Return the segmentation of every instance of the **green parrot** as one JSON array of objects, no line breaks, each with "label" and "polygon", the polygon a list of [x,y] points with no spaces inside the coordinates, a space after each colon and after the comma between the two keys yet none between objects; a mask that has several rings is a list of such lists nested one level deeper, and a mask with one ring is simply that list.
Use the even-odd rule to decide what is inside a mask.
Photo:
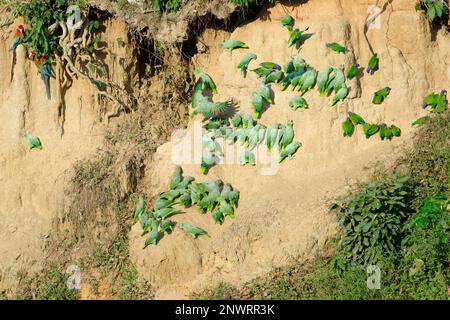
[{"label": "green parrot", "polygon": [[412,124],[412,126],[419,126],[424,124],[430,120],[430,117],[428,116],[423,116],[425,117],[421,117],[415,120]]},{"label": "green parrot", "polygon": [[209,97],[201,96],[201,99],[196,99],[196,105],[193,111],[190,116],[192,118],[198,114],[202,114],[205,119],[215,118],[226,112],[232,106],[232,101],[230,100],[223,102],[218,102],[214,103]]},{"label": "green parrot", "polygon": [[183,223],[178,223],[177,226],[181,229],[188,234],[189,234],[195,238],[198,236],[204,236],[209,237],[208,233],[205,231],[197,227],[193,226],[189,224]]},{"label": "green parrot", "polygon": [[182,170],[181,166],[177,166],[173,175],[171,179],[170,186],[170,190],[176,189],[179,183],[181,183],[182,179],[183,170]]},{"label": "green parrot", "polygon": [[176,189],[174,190],[170,190],[166,192],[162,193],[159,194],[159,198],[170,200],[174,200],[176,198],[181,194],[183,190]]},{"label": "green parrot", "polygon": [[241,153],[239,158],[241,166],[242,165],[246,165],[248,164],[253,166],[257,163],[255,163],[255,158],[254,154],[250,151],[246,150]]},{"label": "green parrot", "polygon": [[233,50],[239,48],[249,48],[245,43],[239,40],[231,39],[229,39],[219,44],[219,48]]},{"label": "green parrot", "polygon": [[175,203],[174,199],[166,199],[158,197],[155,201],[153,205],[153,210],[156,211],[160,209],[170,207]]},{"label": "green parrot", "polygon": [[257,59],[257,58],[256,54],[252,53],[245,53],[240,62],[238,63],[237,67],[240,71],[242,76],[245,77],[250,61],[253,60]]},{"label": "green parrot", "polygon": [[389,141],[392,137],[392,134],[390,129],[384,123],[380,125],[378,125],[379,129],[379,135],[382,141],[383,140],[388,139]]},{"label": "green parrot", "polygon": [[224,219],[224,214],[218,210],[213,210],[211,214],[212,217],[215,224],[222,224]]},{"label": "green parrot", "polygon": [[379,127],[377,125],[373,124],[365,123],[363,126],[363,131],[366,137],[366,138],[370,138],[373,135],[379,132]]},{"label": "green parrot", "polygon": [[316,80],[317,72],[313,68],[309,68],[301,77],[301,86],[299,90],[301,96],[303,95],[310,89],[314,86]]},{"label": "green parrot", "polygon": [[231,125],[232,124],[234,128],[238,128],[242,126],[242,119],[241,115],[237,114],[236,114],[232,117],[231,121]]},{"label": "green parrot", "polygon": [[264,81],[265,85],[266,84],[273,82],[277,83],[281,81],[284,76],[284,75],[283,71],[275,71],[268,75]]},{"label": "green parrot", "polygon": [[401,129],[398,127],[394,125],[391,125],[390,129],[393,135],[393,136],[398,137],[402,136],[401,135]]},{"label": "green parrot", "polygon": [[279,124],[274,124],[272,128],[268,129],[267,133],[266,144],[267,147],[269,152],[271,152],[273,146],[277,145],[278,142],[277,139],[281,125]]},{"label": "green parrot", "polygon": [[288,31],[291,32],[293,31],[293,27],[294,19],[292,16],[288,15],[285,15],[281,17],[280,20],[282,26],[287,28]]},{"label": "green parrot", "polygon": [[329,81],[329,77],[334,68],[333,68],[329,66],[319,73],[317,77],[317,83],[318,89],[320,96],[324,96],[326,92],[328,81]]},{"label": "green parrot", "polygon": [[197,67],[194,72],[195,76],[197,77],[199,82],[202,83],[203,88],[207,87],[211,89],[213,93],[217,93],[217,88],[214,82],[210,76],[199,69]]},{"label": "green parrot", "polygon": [[369,60],[367,70],[366,68],[366,72],[370,74],[374,72],[378,67],[379,59],[377,53],[374,53]]},{"label": "green parrot", "polygon": [[257,68],[250,70],[253,72],[257,74],[259,78],[265,78],[275,71],[272,69],[261,67],[257,67]]},{"label": "green parrot", "polygon": [[167,232],[169,233],[173,231],[173,227],[175,226],[175,222],[172,221],[167,219],[167,220],[162,221],[160,225],[160,230],[158,230],[162,233]]},{"label": "green parrot", "polygon": [[259,64],[259,66],[267,69],[277,70],[281,70],[281,66],[273,62],[269,61],[265,62],[263,62]]},{"label": "green parrot", "polygon": [[181,204],[182,205],[186,208],[188,208],[192,205],[192,201],[190,192],[186,190],[183,194],[182,193],[179,199],[178,198],[177,204]]},{"label": "green parrot", "polygon": [[293,140],[294,136],[293,121],[289,120],[286,125],[283,126],[279,134],[279,151],[280,151],[287,147]]},{"label": "green parrot", "polygon": [[386,87],[384,88],[379,90],[375,92],[373,98],[372,102],[375,104],[381,104],[390,93],[391,89],[390,87]]},{"label": "green parrot", "polygon": [[159,226],[159,222],[156,220],[152,220],[151,226],[151,230],[144,244],[144,249],[151,244],[156,245],[159,237],[159,233],[158,230]]},{"label": "green parrot", "polygon": [[365,122],[363,118],[357,114],[352,112],[348,112],[348,116],[353,123],[355,125],[359,125],[357,124],[364,125],[365,123]]},{"label": "green parrot", "polygon": [[332,90],[333,90],[337,93],[344,85],[345,87],[345,82],[344,65],[340,65],[338,68],[334,69],[332,76],[330,76],[326,89],[326,94]]},{"label": "green parrot", "polygon": [[22,136],[29,149],[30,150],[34,149],[32,148],[43,149],[42,143],[41,143],[40,139],[36,136],[27,132],[24,132]]},{"label": "green parrot", "polygon": [[134,213],[132,221],[133,221],[133,224],[135,224],[139,218],[139,216],[145,212],[146,205],[145,200],[145,198],[143,194],[142,193],[139,197],[137,206]]},{"label": "green parrot", "polygon": [[293,55],[292,55],[284,66],[283,69],[284,72],[288,74],[295,71],[301,71],[303,74],[305,67],[306,69],[306,62],[296,54],[295,54]]},{"label": "green parrot", "polygon": [[295,110],[298,108],[301,108],[308,109],[308,105],[306,101],[303,97],[299,96],[295,96],[290,100],[289,105],[289,106]]},{"label": "green parrot", "polygon": [[154,214],[156,217],[161,219],[164,220],[167,218],[180,213],[180,210],[173,208],[163,208],[154,212]]},{"label": "green parrot", "polygon": [[342,123],[343,135],[344,137],[348,137],[352,136],[352,135],[354,131],[354,125],[350,118],[348,116],[347,119],[343,122]]},{"label": "green parrot", "polygon": [[344,53],[348,50],[346,48],[338,43],[334,42],[330,43],[326,43],[326,47],[338,53]]},{"label": "green parrot", "polygon": [[286,89],[291,83],[294,79],[300,80],[301,77],[304,72],[304,70],[294,71],[286,75],[288,76],[284,77],[280,84],[280,89],[281,91],[285,91]]},{"label": "green parrot", "polygon": [[204,125],[201,127],[207,130],[215,130],[221,128],[226,121],[224,119],[220,118],[217,118],[209,120],[205,125]]},{"label": "green parrot", "polygon": [[359,64],[353,64],[348,68],[347,73],[346,75],[347,79],[351,79],[355,77],[357,74],[359,70],[360,66]]},{"label": "green parrot", "polygon": [[254,126],[254,121],[251,115],[247,113],[246,113],[242,116],[243,128],[250,128]]},{"label": "green parrot", "polygon": [[280,154],[280,156],[279,163],[280,163],[287,157],[292,157],[296,152],[301,146],[303,144],[299,143],[301,142],[295,141],[286,146]]},{"label": "green parrot", "polygon": [[229,203],[223,199],[219,200],[219,210],[222,214],[231,218],[235,218],[234,210],[233,207],[231,207]]},{"label": "green parrot", "polygon": [[272,104],[273,104],[273,92],[269,86],[267,85],[262,81],[260,84],[259,89],[259,95],[265,99],[267,103]]},{"label": "green parrot", "polygon": [[259,94],[255,92],[253,92],[252,95],[252,103],[253,117],[254,119],[258,119],[260,116],[262,112],[263,108],[263,97]]},{"label": "green parrot", "polygon": [[297,28],[293,30],[290,34],[290,36],[288,40],[288,48],[292,47],[301,37],[302,34],[310,28],[308,26],[305,30],[301,30]]},{"label": "green parrot", "polygon": [[227,184],[224,185],[220,195],[221,198],[225,200],[233,207],[235,207],[239,199],[239,191],[233,189],[231,185],[227,183]]},{"label": "green parrot", "polygon": [[331,103],[330,102],[330,107],[332,107],[339,101],[343,101],[347,96],[349,92],[348,88],[344,86],[340,88],[333,97]]}]

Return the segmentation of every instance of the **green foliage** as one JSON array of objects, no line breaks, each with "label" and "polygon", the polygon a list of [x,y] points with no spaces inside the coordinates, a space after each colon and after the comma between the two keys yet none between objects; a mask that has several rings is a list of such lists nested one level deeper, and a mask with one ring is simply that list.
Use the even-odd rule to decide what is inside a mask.
[{"label": "green foliage", "polygon": [[338,221],[342,231],[340,245],[347,258],[359,263],[368,264],[374,263],[380,260],[385,256],[392,256],[398,248],[404,231],[403,225],[411,213],[409,206],[411,189],[408,183],[409,178],[405,177],[401,178],[395,177],[381,177],[360,187],[358,191],[332,205],[331,209],[337,212]]},{"label": "green foliage", "polygon": [[125,269],[122,273],[121,277],[118,282],[116,289],[117,295],[119,299],[124,300],[138,300],[149,299],[153,298],[153,293],[152,289],[148,283],[142,280],[140,280],[137,271],[133,266],[129,266],[129,268]]},{"label": "green foliage", "polygon": [[76,290],[69,289],[67,285],[69,274],[64,273],[55,265],[51,265],[45,269],[31,277],[27,277],[21,280],[21,284],[18,291],[18,298],[23,299],[52,300],[74,300],[78,298],[77,295],[78,291]]},{"label": "green foliage", "polygon": [[153,7],[158,10],[161,11],[165,12],[168,11],[175,11],[179,10],[180,6],[180,0],[152,0],[153,2]]},{"label": "green foliage", "polygon": [[[263,0],[229,0],[229,2],[237,6],[242,7],[247,7],[253,4],[264,4],[265,1]],[[275,4],[279,1],[277,0],[268,0],[267,2],[271,4]]]},{"label": "green foliage", "polygon": [[447,1],[445,0],[420,0],[416,5],[416,9],[419,10],[424,10],[426,13],[428,20],[432,23],[436,20],[440,19],[441,21],[445,18],[449,19],[448,18],[449,9],[449,5]]},{"label": "green foliage", "polygon": [[50,32],[48,28],[56,22],[65,19],[67,15],[66,13],[68,6],[66,0],[31,0],[28,2],[22,2],[14,14],[18,16],[23,16],[25,24],[25,36],[22,40],[22,43],[26,43],[27,49],[31,49],[35,52],[36,56],[44,55],[47,59],[51,59],[54,54],[58,49],[58,34]]}]

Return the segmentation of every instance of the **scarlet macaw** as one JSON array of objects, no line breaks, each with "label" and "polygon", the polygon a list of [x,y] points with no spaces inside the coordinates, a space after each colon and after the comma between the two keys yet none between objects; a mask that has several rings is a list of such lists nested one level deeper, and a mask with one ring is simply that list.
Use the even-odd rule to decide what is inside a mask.
[{"label": "scarlet macaw", "polygon": [[19,25],[15,33],[14,37],[12,41],[12,46],[11,50],[13,53],[12,61],[11,74],[11,79],[10,81],[12,82],[14,75],[14,68],[17,60],[16,51],[16,50],[20,43],[20,39],[21,37],[24,33],[24,29],[23,25]]}]

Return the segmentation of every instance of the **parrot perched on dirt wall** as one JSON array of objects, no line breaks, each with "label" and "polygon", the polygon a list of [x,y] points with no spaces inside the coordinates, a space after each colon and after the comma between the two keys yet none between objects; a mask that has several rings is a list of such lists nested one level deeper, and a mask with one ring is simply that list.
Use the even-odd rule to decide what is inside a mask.
[{"label": "parrot perched on dirt wall", "polygon": [[17,61],[17,56],[16,51],[18,46],[19,46],[21,39],[21,38],[24,34],[24,29],[23,25],[19,25],[15,32],[14,37],[12,41],[12,49],[11,47],[12,54],[11,77],[10,79],[11,83],[14,77],[14,68]]}]

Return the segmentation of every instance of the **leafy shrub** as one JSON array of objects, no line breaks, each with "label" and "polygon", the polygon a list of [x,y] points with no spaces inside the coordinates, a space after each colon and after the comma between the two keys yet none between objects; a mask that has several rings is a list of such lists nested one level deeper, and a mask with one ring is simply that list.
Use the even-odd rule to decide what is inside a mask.
[{"label": "leafy shrub", "polygon": [[440,19],[442,20],[446,17],[448,18],[449,9],[449,5],[447,1],[445,0],[420,0],[416,5],[416,9],[419,10],[425,10],[428,19],[432,24],[436,19]]},{"label": "leafy shrub", "polygon": [[158,10],[163,11],[175,11],[179,10],[180,6],[180,0],[153,0],[153,7]]},{"label": "leafy shrub", "polygon": [[[247,7],[251,5],[252,4],[264,4],[264,0],[229,0],[230,2],[231,3],[237,6],[243,7]],[[278,2],[277,0],[269,0],[268,2],[272,4],[274,4]]]},{"label": "leafy shrub", "polygon": [[367,264],[377,262],[385,256],[391,256],[398,249],[404,231],[403,226],[410,214],[409,206],[411,189],[408,183],[409,177],[382,177],[361,186],[357,193],[351,194],[332,205],[330,209],[337,212],[338,221],[342,231],[340,245],[347,258],[357,262]]}]

